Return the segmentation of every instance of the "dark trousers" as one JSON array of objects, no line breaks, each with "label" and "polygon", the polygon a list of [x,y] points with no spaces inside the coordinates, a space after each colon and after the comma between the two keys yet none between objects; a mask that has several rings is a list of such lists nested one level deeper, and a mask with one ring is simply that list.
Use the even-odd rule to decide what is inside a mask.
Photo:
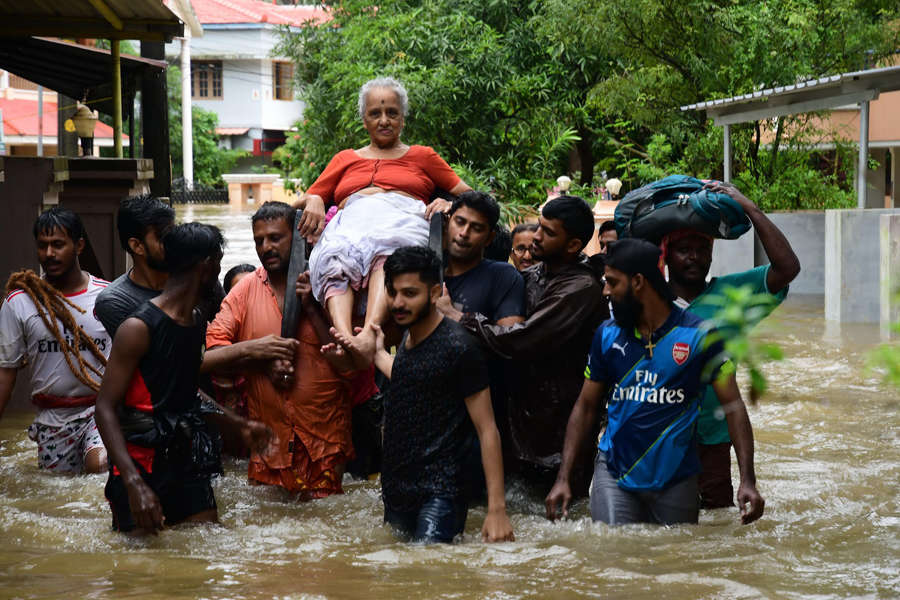
[{"label": "dark trousers", "polygon": [[604,453],[598,451],[593,480],[591,485],[590,504],[591,513],[593,521],[601,521],[610,525],[619,525],[635,523],[656,523],[661,524],[698,523],[699,497],[697,491],[697,474],[675,483],[662,490],[637,492],[621,489],[608,470]]},{"label": "dark trousers", "polygon": [[734,492],[731,477],[731,442],[721,443],[722,444],[706,445],[700,444],[698,448],[702,471],[699,477],[699,489],[702,508],[708,509],[729,507],[734,506]]},{"label": "dark trousers", "polygon": [[393,510],[385,504],[384,521],[393,527],[399,534],[413,542],[424,543],[449,543],[464,530],[468,507],[466,500],[441,497],[434,497],[425,501],[417,510],[409,511],[401,511]]}]

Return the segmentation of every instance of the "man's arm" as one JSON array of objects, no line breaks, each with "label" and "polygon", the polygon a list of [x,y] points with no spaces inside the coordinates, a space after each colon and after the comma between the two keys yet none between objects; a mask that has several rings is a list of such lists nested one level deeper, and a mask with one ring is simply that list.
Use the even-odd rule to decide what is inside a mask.
[{"label": "man's arm", "polygon": [[533,359],[558,350],[591,320],[603,301],[600,285],[571,286],[551,284],[543,295],[532,315],[522,322],[508,326],[489,323],[483,315],[466,313],[459,322],[488,346],[492,352],[505,359]]},{"label": "man's arm", "polygon": [[475,427],[481,447],[481,455],[488,495],[488,512],[482,530],[483,540],[488,542],[505,541],[514,541],[514,534],[506,511],[504,479],[500,439],[494,418],[489,387],[484,389],[466,398],[465,402],[470,417]]},{"label": "man's arm", "polygon": [[18,369],[14,368],[4,368],[0,368],[0,417],[1,417],[11,397],[15,385]]},{"label": "man's arm", "polygon": [[[754,463],[754,441],[751,423],[733,373],[723,379],[717,379],[712,385],[725,413],[729,432],[737,457],[740,475],[740,484],[737,496],[738,504],[741,510],[741,519],[744,524],[751,523],[763,515],[765,501],[757,490]],[[749,509],[745,505],[749,503]]]},{"label": "man's arm", "polygon": [[374,361],[376,368],[382,372],[389,381],[391,379],[394,357],[387,350],[384,345],[385,337],[383,331],[379,325],[371,324],[376,334],[376,339]]},{"label": "man's arm", "polygon": [[201,372],[231,373],[239,371],[249,365],[263,361],[272,361],[276,360],[293,361],[295,352],[299,342],[291,338],[282,338],[277,335],[271,334],[261,338],[208,349],[204,356]]},{"label": "man's arm", "polygon": [[129,454],[116,410],[118,405],[124,401],[131,378],[141,358],[149,349],[149,331],[145,323],[136,318],[129,318],[120,325],[116,334],[96,402],[95,419],[100,434],[108,453],[109,459],[119,470],[128,495],[129,506],[138,528],[154,534],[164,526],[164,518],[158,497],[144,481]]},{"label": "man's arm", "polygon": [[[446,284],[444,284],[442,295],[436,303],[436,308],[445,316],[457,322],[463,318],[464,314],[453,306],[451,298],[447,289]],[[502,327],[508,327],[525,321],[525,317],[516,315],[501,318],[496,321],[495,325]]]},{"label": "man's arm", "polygon": [[246,447],[255,452],[263,454],[273,440],[274,435],[272,429],[261,422],[244,418],[216,401],[202,390],[197,390],[203,402],[203,407],[212,410],[204,410],[202,415],[207,422],[215,424],[220,430],[235,432],[241,439]]},{"label": "man's arm", "polygon": [[797,276],[801,269],[800,263],[790,244],[784,235],[758,207],[738,190],[733,184],[721,182],[705,186],[712,191],[729,195],[740,204],[753,225],[770,262],[770,266],[766,281],[769,292],[775,295],[789,285]]},{"label": "man's arm", "polygon": [[580,449],[584,446],[586,438],[596,420],[599,406],[606,393],[606,384],[585,379],[582,389],[570,415],[567,425],[560,467],[556,480],[545,501],[547,518],[554,521],[558,516],[556,504],[560,504],[561,516],[565,518],[568,514],[567,509],[572,496],[569,480]]}]

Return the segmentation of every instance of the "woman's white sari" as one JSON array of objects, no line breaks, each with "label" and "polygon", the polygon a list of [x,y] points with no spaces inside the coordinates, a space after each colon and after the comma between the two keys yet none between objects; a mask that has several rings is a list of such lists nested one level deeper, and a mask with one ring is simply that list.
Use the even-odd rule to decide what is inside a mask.
[{"label": "woman's white sari", "polygon": [[326,291],[332,290],[342,292],[349,286],[358,291],[368,275],[375,258],[382,255],[391,255],[397,248],[408,246],[424,246],[428,244],[429,226],[425,216],[425,204],[420,200],[395,192],[381,192],[370,195],[356,194],[349,196],[344,206],[328,223],[311,253],[309,266],[313,296],[324,305]]}]

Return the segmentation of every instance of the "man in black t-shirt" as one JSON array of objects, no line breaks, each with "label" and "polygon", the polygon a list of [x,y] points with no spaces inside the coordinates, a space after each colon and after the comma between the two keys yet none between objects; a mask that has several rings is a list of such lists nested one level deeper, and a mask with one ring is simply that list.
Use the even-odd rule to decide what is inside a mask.
[{"label": "man in black t-shirt", "polygon": [[444,313],[480,313],[490,321],[503,327],[524,321],[525,305],[524,281],[514,266],[508,263],[485,259],[484,252],[495,236],[500,213],[498,204],[491,196],[483,192],[469,191],[460,195],[451,206],[447,228],[447,261],[444,280],[447,289],[438,302],[438,308]]},{"label": "man in black t-shirt", "polygon": [[[458,321],[464,313],[483,314],[489,322],[501,326],[511,326],[524,321],[525,307],[525,288],[523,278],[512,264],[483,258],[485,251],[497,234],[500,211],[498,204],[491,196],[483,192],[469,191],[462,194],[452,203],[447,230],[447,245],[444,292],[436,305],[441,313]],[[487,356],[493,410],[504,446],[508,449],[509,430],[507,417],[509,362],[490,352]],[[483,487],[483,483],[472,482],[476,487]]]},{"label": "man in black t-shirt", "polygon": [[468,508],[466,489],[465,457],[478,434],[488,494],[488,511],[482,530],[484,541],[513,540],[513,533],[506,511],[500,442],[491,407],[489,381],[483,358],[474,340],[457,324],[443,317],[434,305],[442,293],[439,281],[440,263],[435,253],[427,248],[410,247],[398,249],[384,264],[385,282],[392,317],[399,326],[407,330],[394,358],[383,348],[384,336],[379,327],[374,327],[378,350],[374,356],[375,365],[392,381],[384,400],[384,438],[382,480],[385,521],[414,540],[425,542],[450,542],[463,531]]}]

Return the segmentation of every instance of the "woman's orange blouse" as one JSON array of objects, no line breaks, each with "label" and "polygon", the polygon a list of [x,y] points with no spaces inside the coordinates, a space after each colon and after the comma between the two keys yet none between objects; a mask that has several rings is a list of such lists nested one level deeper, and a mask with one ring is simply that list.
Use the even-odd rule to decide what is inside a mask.
[{"label": "woman's orange blouse", "polygon": [[306,193],[320,196],[326,204],[339,204],[354,192],[369,187],[378,187],[388,191],[395,190],[404,192],[427,203],[436,187],[449,191],[462,180],[443,159],[429,146],[412,145],[404,156],[396,159],[372,159],[360,157],[353,149],[344,150],[335,155],[323,172]]}]

